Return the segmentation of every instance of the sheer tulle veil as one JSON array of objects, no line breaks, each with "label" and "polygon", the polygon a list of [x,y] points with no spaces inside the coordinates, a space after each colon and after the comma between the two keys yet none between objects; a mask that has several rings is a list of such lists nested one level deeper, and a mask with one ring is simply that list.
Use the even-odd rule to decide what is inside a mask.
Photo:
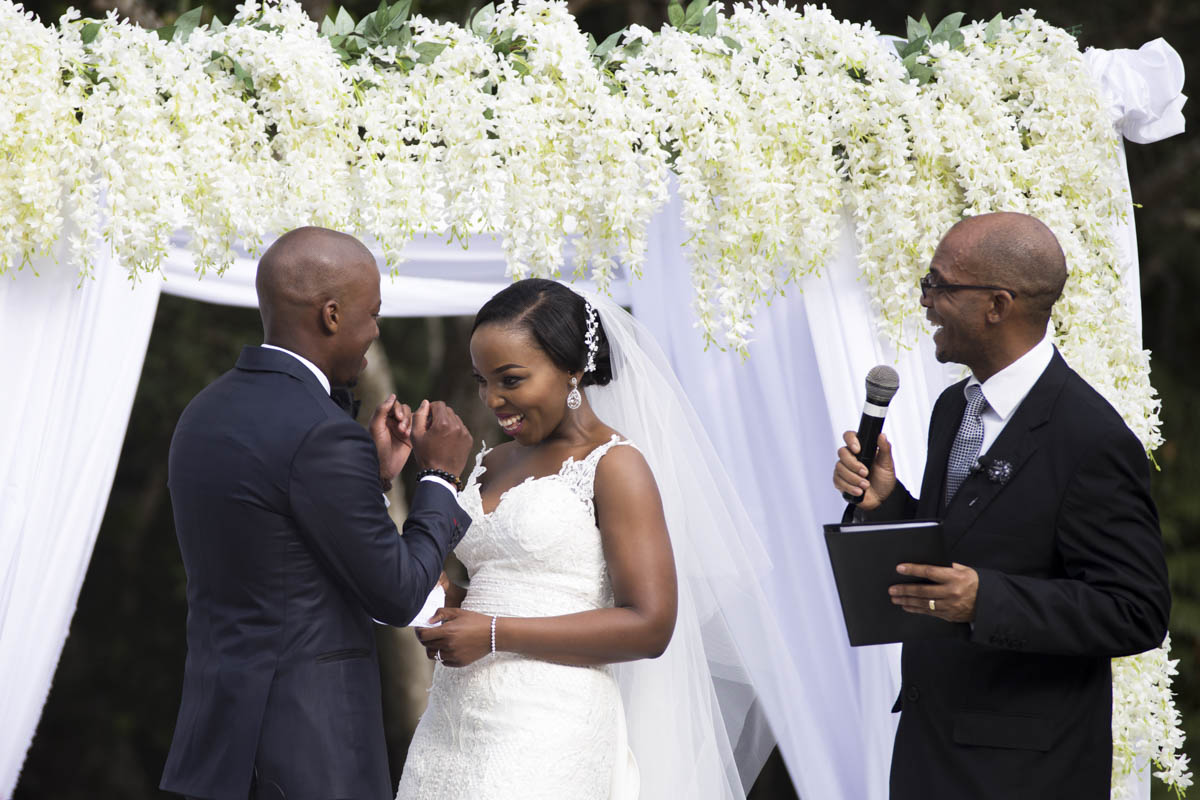
[{"label": "sheer tulle veil", "polygon": [[679,577],[679,612],[672,642],[660,658],[617,665],[630,743],[641,773],[641,798],[683,797],[699,800],[744,798],[777,738],[790,739],[787,720],[781,715],[783,693],[799,679],[777,622],[778,609],[772,608],[760,586],[770,566],[767,554],[695,411],[650,332],[611,299],[586,292],[585,297],[597,311],[610,346],[614,379],[606,386],[589,386],[585,391],[596,416],[638,445],[652,469],[663,501]]}]

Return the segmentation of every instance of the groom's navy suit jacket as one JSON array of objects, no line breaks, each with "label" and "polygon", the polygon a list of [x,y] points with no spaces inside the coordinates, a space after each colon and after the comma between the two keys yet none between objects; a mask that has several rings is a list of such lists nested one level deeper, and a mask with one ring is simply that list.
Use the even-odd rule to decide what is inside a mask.
[{"label": "groom's navy suit jacket", "polygon": [[900,719],[892,761],[891,796],[893,800],[1078,798],[1108,800],[1111,764],[1111,658],[1156,648],[1165,637],[1170,603],[1165,562],[1144,449],[1113,408],[1075,373],[1057,353],[983,458],[1008,462],[1013,472],[1005,484],[977,471],[965,480],[948,506],[943,502],[947,460],[965,408],[964,380],[943,392],[932,411],[927,460],[919,501],[900,486],[869,519],[941,518],[950,560],[976,568],[979,578],[975,620],[968,639],[912,641],[903,645]]},{"label": "groom's navy suit jacket", "polygon": [[419,482],[401,538],[389,517],[380,490],[376,449],[368,433],[332,401],[312,372],[288,353],[248,346],[232,369],[196,396],[181,416],[170,447],[169,482],[178,539],[188,580],[187,654],[181,706],[160,788],[194,797],[245,800],[255,779],[259,796],[292,800],[391,799],[391,787],[383,733],[379,674],[371,618],[399,626],[409,623],[438,579],[446,553],[465,531],[470,519],[443,485]]}]

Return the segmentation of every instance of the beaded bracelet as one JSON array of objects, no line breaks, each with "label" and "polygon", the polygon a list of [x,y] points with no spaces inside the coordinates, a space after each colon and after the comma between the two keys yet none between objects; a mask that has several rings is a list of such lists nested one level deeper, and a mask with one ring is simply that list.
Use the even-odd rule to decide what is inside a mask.
[{"label": "beaded bracelet", "polygon": [[432,476],[440,478],[455,486],[458,491],[462,491],[463,485],[459,477],[447,471],[434,468],[426,468],[419,471],[417,478],[418,481],[427,476]]},{"label": "beaded bracelet", "polygon": [[495,655],[496,649],[496,631],[497,617],[492,615],[491,622],[491,653]]}]

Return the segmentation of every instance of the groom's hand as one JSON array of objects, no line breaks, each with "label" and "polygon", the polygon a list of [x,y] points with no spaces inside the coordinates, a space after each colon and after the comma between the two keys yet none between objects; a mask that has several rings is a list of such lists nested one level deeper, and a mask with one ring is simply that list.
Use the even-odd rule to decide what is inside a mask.
[{"label": "groom's hand", "polygon": [[412,441],[411,437],[413,413],[408,406],[397,402],[394,393],[375,409],[368,427],[376,446],[379,460],[381,485],[387,490],[406,462],[412,450]]},{"label": "groom's hand", "polygon": [[441,626],[415,629],[416,634],[427,652],[429,658],[450,667],[462,667],[470,664],[491,652],[491,617],[458,608],[442,608],[431,617],[431,622],[441,621]]},{"label": "groom's hand", "polygon": [[473,438],[466,426],[452,409],[443,402],[423,400],[420,406],[412,416],[412,438],[414,453],[421,467],[441,470],[457,476],[462,473],[473,444]]}]

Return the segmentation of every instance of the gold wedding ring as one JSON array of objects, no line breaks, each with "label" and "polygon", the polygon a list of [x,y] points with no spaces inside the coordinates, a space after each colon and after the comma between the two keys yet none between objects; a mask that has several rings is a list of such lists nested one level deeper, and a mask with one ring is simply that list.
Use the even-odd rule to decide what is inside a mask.
[{"label": "gold wedding ring", "polygon": [[929,602],[929,610],[932,611],[936,611],[936,604],[935,606],[936,601],[934,599],[930,599]]}]

